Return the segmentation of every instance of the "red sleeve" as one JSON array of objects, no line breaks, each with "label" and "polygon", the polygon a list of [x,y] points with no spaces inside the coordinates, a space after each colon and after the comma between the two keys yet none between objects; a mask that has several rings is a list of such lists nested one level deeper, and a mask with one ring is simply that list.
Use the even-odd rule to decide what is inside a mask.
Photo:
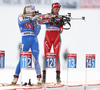
[{"label": "red sleeve", "polygon": [[64,32],[63,31],[63,26],[60,26],[60,33]]}]

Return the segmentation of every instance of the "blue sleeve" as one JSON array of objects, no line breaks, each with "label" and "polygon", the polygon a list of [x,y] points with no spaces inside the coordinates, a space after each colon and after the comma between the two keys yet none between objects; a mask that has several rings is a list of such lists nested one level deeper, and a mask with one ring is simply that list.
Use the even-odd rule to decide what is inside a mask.
[{"label": "blue sleeve", "polygon": [[41,26],[39,24],[38,26],[34,26],[34,34],[37,36],[39,33],[41,29]]}]

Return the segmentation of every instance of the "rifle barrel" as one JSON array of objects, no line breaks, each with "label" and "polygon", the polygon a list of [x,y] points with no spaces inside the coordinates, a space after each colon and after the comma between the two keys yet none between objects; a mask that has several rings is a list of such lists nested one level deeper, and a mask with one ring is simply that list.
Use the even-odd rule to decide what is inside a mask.
[{"label": "rifle barrel", "polygon": [[81,17],[83,18],[70,18],[73,20],[85,20],[85,17]]}]

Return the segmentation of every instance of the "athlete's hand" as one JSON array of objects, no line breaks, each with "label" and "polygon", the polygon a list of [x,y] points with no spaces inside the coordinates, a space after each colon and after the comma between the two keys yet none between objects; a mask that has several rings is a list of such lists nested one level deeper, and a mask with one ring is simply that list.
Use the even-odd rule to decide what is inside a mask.
[{"label": "athlete's hand", "polygon": [[30,21],[36,21],[38,17],[39,16],[33,16],[35,17],[30,17]]},{"label": "athlete's hand", "polygon": [[64,22],[62,18],[60,21],[60,26],[63,26],[64,24]]}]

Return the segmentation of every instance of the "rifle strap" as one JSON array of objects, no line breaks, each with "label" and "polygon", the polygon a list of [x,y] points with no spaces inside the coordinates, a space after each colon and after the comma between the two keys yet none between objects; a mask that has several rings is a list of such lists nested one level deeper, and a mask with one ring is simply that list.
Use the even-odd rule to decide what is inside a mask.
[{"label": "rifle strap", "polygon": [[71,26],[70,22],[67,22],[67,23],[69,26],[69,28],[64,28],[62,29],[68,30],[72,27]]}]

